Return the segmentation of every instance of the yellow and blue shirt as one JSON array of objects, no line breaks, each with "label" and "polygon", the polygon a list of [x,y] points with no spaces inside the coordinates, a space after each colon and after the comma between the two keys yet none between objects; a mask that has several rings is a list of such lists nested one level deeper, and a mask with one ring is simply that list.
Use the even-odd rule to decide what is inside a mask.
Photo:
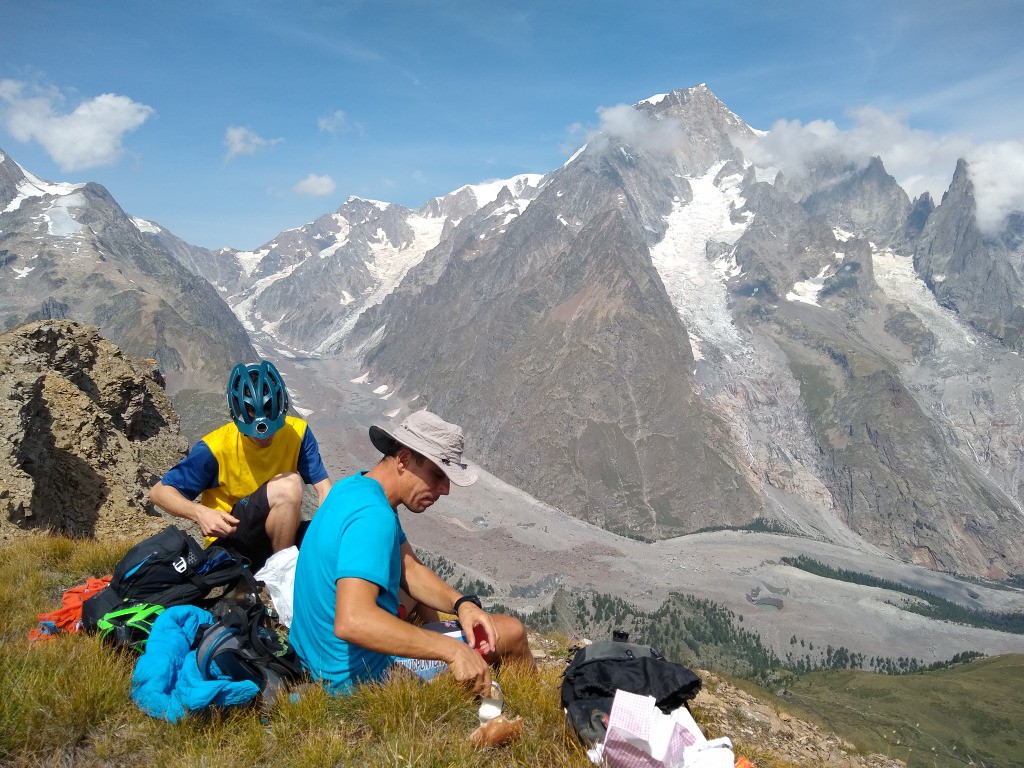
[{"label": "yellow and blue shirt", "polygon": [[228,513],[237,502],[280,473],[297,472],[306,483],[314,484],[328,478],[315,436],[306,422],[298,417],[287,416],[284,426],[275,433],[270,444],[263,447],[239,432],[234,422],[230,422],[203,437],[192,449],[188,456],[168,471],[162,479],[164,485],[173,487],[189,500],[201,495],[201,504]]}]

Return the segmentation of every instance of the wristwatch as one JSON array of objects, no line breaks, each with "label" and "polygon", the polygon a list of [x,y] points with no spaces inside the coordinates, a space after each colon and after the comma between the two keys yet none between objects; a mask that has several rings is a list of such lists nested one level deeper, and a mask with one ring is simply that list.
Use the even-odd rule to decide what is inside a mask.
[{"label": "wristwatch", "polygon": [[482,609],[482,604],[480,598],[476,595],[464,595],[457,600],[454,604],[453,612],[457,615],[460,607],[464,602],[470,602]]}]

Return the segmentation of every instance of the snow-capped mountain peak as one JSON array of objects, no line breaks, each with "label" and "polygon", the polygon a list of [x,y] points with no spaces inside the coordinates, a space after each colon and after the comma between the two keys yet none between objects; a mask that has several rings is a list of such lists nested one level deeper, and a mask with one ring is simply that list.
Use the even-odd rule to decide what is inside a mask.
[{"label": "snow-capped mountain peak", "polygon": [[[31,198],[51,196],[58,197],[72,194],[86,185],[82,183],[54,183],[39,178],[12,161],[10,161],[16,168],[21,178],[16,185],[16,193],[3,209],[3,214],[18,210],[24,201]],[[8,162],[4,159],[0,159],[0,163]]]}]

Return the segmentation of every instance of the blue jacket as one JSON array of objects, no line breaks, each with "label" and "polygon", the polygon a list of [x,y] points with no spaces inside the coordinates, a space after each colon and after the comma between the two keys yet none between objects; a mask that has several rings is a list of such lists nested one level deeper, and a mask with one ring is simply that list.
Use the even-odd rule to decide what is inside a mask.
[{"label": "blue jacket", "polygon": [[260,689],[252,681],[237,681],[227,678],[208,680],[201,676],[196,660],[196,655],[191,646],[200,625],[214,622],[209,612],[195,606],[187,605],[168,608],[155,620],[145,651],[136,664],[131,685],[131,698],[147,715],[176,722],[192,711],[200,710],[211,705],[222,706],[245,704],[254,699]]}]

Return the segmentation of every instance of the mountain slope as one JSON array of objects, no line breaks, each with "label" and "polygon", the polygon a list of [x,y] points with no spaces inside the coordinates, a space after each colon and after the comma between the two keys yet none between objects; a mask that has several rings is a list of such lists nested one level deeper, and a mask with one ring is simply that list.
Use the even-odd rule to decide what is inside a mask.
[{"label": "mountain slope", "polygon": [[181,266],[172,254],[128,217],[103,187],[95,184],[50,184],[23,171],[10,157],[0,154],[0,326],[7,328],[36,319],[66,318],[97,325],[103,334],[136,356],[156,359],[173,390],[188,386],[214,386],[234,362],[257,356],[244,330],[210,283]]},{"label": "mountain slope", "polygon": [[1007,220],[1003,233],[995,236],[983,234],[977,222],[974,191],[967,162],[960,160],[949,189],[927,222],[913,252],[915,267],[943,305],[950,307],[976,328],[997,338],[1015,351],[1024,350],[1024,285],[1020,272],[1024,251],[1024,223],[1020,214]]},{"label": "mountain slope", "polygon": [[[281,233],[277,238],[253,252],[233,253],[233,257],[244,276],[228,288],[229,302],[248,329],[259,336],[264,334],[300,352],[330,353],[350,331],[361,314],[377,306],[448,232],[453,223],[494,199],[502,187],[464,187],[443,198],[434,199],[415,211],[387,203],[351,198],[333,213],[321,217],[312,223]],[[533,186],[540,177],[525,175],[508,182],[522,199],[529,199],[535,192]],[[207,278],[214,282],[217,276],[206,271]]]},{"label": "mountain slope", "polygon": [[[819,163],[795,184],[746,162],[741,148],[754,134],[703,86],[641,102],[639,129],[594,137],[563,167],[547,175],[541,193],[524,209],[509,196],[459,221],[385,302],[358,319],[346,345],[367,367],[367,386],[385,386],[397,408],[429,406],[466,426],[473,449],[491,470],[551,504],[620,532],[653,537],[770,517],[789,530],[857,546],[873,546],[933,568],[998,576],[1024,568],[1022,556],[1003,544],[1023,531],[1017,487],[994,474],[1009,462],[1016,483],[1021,460],[1008,443],[984,458],[950,435],[949,424],[970,424],[975,415],[962,402],[935,417],[949,371],[990,364],[951,352],[945,338],[972,334],[960,321],[902,295],[906,282],[879,284],[874,259],[894,257],[882,247],[926,241],[946,213],[925,199],[912,204],[877,158],[861,166],[842,159]],[[1004,401],[1013,388],[1001,385],[982,399]],[[1007,271],[1005,252],[990,257]],[[960,209],[952,192],[942,205]],[[994,348],[1000,367],[1011,361]]]},{"label": "mountain slope", "polygon": [[[650,177],[643,169],[652,159],[640,154],[606,154],[589,148],[563,170],[550,175],[540,195],[523,210],[507,195],[460,223],[451,253],[436,282],[421,282],[417,293],[400,292],[380,306],[383,328],[356,327],[354,339],[364,345],[373,380],[397,388],[401,397],[424,393],[419,401],[468,427],[474,452],[508,481],[573,514],[630,535],[662,537],[693,530],[720,521],[739,526],[753,521],[762,505],[728,446],[724,425],[695,394],[691,376],[693,357],[685,330],[650,260],[650,231],[637,222],[633,206],[664,197],[645,194]],[[645,207],[639,212],[656,222],[661,213]]]}]

